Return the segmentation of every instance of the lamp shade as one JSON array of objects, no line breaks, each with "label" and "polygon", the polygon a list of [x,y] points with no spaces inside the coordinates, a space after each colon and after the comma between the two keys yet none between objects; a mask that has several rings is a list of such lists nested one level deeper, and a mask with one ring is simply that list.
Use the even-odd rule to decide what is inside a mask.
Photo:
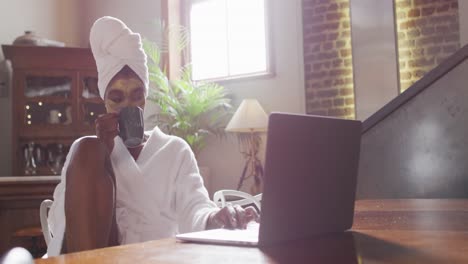
[{"label": "lamp shade", "polygon": [[268,121],[268,117],[267,115],[256,99],[244,99],[235,113],[228,124],[225,130],[229,132],[261,132],[267,130]]}]

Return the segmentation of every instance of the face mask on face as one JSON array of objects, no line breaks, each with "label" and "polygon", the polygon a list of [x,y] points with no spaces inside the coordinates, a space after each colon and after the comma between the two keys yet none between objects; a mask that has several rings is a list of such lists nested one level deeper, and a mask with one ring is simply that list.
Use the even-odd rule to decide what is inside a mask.
[{"label": "face mask on face", "polygon": [[132,77],[118,77],[111,83],[107,89],[106,94],[104,101],[106,108],[108,113],[119,113],[124,107],[133,106],[137,106],[143,109],[145,105],[145,93],[144,84],[138,78]]}]

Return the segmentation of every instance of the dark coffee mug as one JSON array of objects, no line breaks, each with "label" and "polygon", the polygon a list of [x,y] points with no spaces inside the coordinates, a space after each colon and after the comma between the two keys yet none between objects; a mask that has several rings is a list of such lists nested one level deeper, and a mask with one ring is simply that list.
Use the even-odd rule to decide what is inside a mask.
[{"label": "dark coffee mug", "polygon": [[140,107],[125,107],[120,111],[119,118],[119,130],[120,130],[119,134],[122,139],[124,143],[127,147],[135,147],[139,145],[143,142],[144,129],[143,112]]}]

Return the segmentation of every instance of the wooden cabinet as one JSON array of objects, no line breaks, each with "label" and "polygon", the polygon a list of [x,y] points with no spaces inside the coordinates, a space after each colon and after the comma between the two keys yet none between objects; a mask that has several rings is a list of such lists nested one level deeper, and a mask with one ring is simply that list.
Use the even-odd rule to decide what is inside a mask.
[{"label": "wooden cabinet", "polygon": [[[60,176],[38,176],[34,177],[0,177],[0,256],[13,247],[18,246],[24,247],[31,251],[36,247],[38,254],[44,254],[45,247],[42,235],[38,237],[17,237],[15,234],[22,230],[35,228],[40,230],[40,222],[39,211],[40,203],[45,199],[52,199],[54,189],[59,182]],[[33,239],[38,239],[33,246]]]},{"label": "wooden cabinet", "polygon": [[69,147],[74,140],[82,136],[95,134],[94,121],[98,115],[106,112],[97,87],[97,72],[95,62],[90,49],[79,48],[34,47],[2,45],[4,56],[12,62],[13,70],[13,108],[12,141],[13,175],[44,175],[59,174]]}]

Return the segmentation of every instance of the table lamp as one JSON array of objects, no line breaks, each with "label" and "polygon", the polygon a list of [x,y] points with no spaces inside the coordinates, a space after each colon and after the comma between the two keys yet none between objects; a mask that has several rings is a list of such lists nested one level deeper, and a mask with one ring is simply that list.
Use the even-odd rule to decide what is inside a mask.
[{"label": "table lamp", "polygon": [[261,161],[257,156],[261,141],[260,132],[266,132],[268,123],[268,117],[267,115],[256,99],[244,99],[229,122],[225,130],[229,132],[234,132],[238,134],[238,136],[240,147],[240,151],[246,160],[237,188],[239,191],[243,186],[245,180],[252,178],[254,182],[250,189],[250,193],[255,194],[260,193],[263,179],[263,167]]}]

